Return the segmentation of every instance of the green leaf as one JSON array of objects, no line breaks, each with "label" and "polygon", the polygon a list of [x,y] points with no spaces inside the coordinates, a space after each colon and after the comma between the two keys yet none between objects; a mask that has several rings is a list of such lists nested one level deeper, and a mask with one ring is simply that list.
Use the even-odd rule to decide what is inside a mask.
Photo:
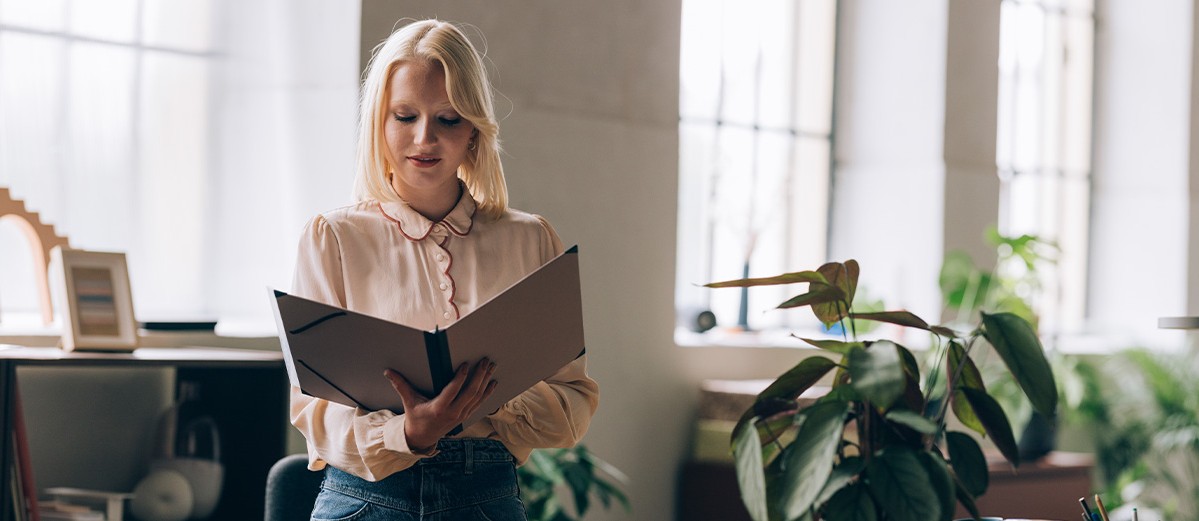
[{"label": "green leaf", "polygon": [[915,357],[908,349],[896,343],[896,349],[900,356],[905,377],[904,401],[910,410],[915,411],[923,411],[925,406],[925,399],[920,387],[920,369]]},{"label": "green leaf", "polygon": [[736,465],[736,472],[742,500],[754,521],[768,521],[765,478],[762,459],[761,446],[756,429],[745,429],[734,438],[734,454]]},{"label": "green leaf", "polygon": [[866,471],[871,489],[891,519],[898,521],[927,521],[940,519],[941,509],[941,502],[933,486],[929,474],[913,450],[901,447],[889,447],[876,455],[868,465]]},{"label": "green leaf", "polygon": [[861,399],[859,393],[850,386],[842,386],[831,389],[827,394],[817,399],[816,403],[841,402],[849,402],[856,401]]},{"label": "green leaf", "polygon": [[534,450],[529,458],[539,473],[554,484],[561,484],[564,480],[560,467],[554,456],[545,450]]},{"label": "green leaf", "polygon": [[813,304],[812,309],[816,317],[828,327],[847,316],[855,295],[859,273],[858,263],[851,259],[842,263],[832,262],[823,265],[816,270],[827,279],[830,286],[840,290],[842,295],[835,301]]},{"label": "green leaf", "polygon": [[591,505],[589,496],[592,480],[592,475],[577,465],[566,466],[563,472],[565,479],[569,489],[572,493],[575,504],[575,512],[579,517],[583,517]]},{"label": "green leaf", "polygon": [[846,403],[830,402],[811,406],[804,411],[806,418],[800,427],[795,439],[780,456],[784,471],[779,480],[779,499],[784,517],[789,520],[801,516],[811,507],[830,476],[838,448],[841,442],[848,407]]},{"label": "green leaf", "polygon": [[[631,512],[631,504],[626,494],[610,483],[600,480],[595,482],[597,489],[602,491],[605,496],[610,498],[614,498],[621,503],[626,512]],[[607,502],[605,502],[605,506],[607,506]]]},{"label": "green leaf", "polygon": [[758,395],[758,400],[773,398],[779,398],[791,400],[795,400],[804,392],[826,375],[832,368],[836,367],[836,363],[829,359],[821,356],[814,356],[805,359],[779,377]]},{"label": "green leaf", "polygon": [[877,509],[864,484],[858,483],[842,489],[829,500],[825,513],[824,519],[831,521],[878,521]]},{"label": "green leaf", "polygon": [[930,420],[915,412],[908,410],[893,410],[886,414],[885,418],[889,421],[903,425],[923,434],[933,434],[937,432],[938,426]]},{"label": "green leaf", "polygon": [[[947,375],[957,375],[956,381],[952,382],[947,379],[947,385],[951,383],[958,389],[949,388],[949,397],[954,414],[964,426],[982,435],[986,432],[982,423],[979,419],[969,401],[959,389],[964,388],[971,388],[985,392],[985,388],[978,368],[967,355],[964,349],[959,343],[951,341],[949,345],[949,351],[946,361],[946,367]],[[961,372],[957,370],[961,365]]]},{"label": "green leaf", "polygon": [[[765,445],[772,444],[786,433],[795,423],[796,416],[794,412],[777,415],[757,421],[755,425],[759,436],[760,444]],[[769,460],[768,456],[764,454],[763,459]]]},{"label": "green leaf", "polygon": [[777,309],[787,309],[809,305],[819,305],[831,302],[838,302],[844,300],[844,292],[836,287],[826,286],[818,286],[814,284],[810,291],[792,298],[778,305]]},{"label": "green leaf", "polygon": [[842,355],[846,355],[851,350],[856,347],[861,348],[865,346],[862,342],[846,342],[835,340],[820,340],[801,337],[793,334],[792,336],[815,347]]},{"label": "green leaf", "polygon": [[866,313],[852,313],[850,318],[864,320],[869,320],[888,323],[925,330],[930,330],[930,325],[925,321],[911,312],[900,310],[902,311],[890,311]]},{"label": "green leaf", "polygon": [[947,338],[954,338],[958,336],[957,332],[950,328],[945,326],[933,325],[935,326],[930,326],[929,330],[935,334]]},{"label": "green leaf", "polygon": [[967,434],[951,431],[946,434],[946,442],[951,464],[963,487],[973,496],[980,496],[985,493],[989,483],[989,473],[988,466],[983,453],[977,442]]},{"label": "green leaf", "polygon": [[975,498],[962,486],[957,486],[955,489],[955,494],[959,503],[969,512],[972,518],[977,520],[981,518],[975,502]]},{"label": "green leaf", "polygon": [[792,402],[801,394],[821,379],[830,370],[837,365],[832,360],[819,356],[814,356],[805,359],[779,377],[758,395],[755,401],[755,407],[748,410],[742,415],[734,429],[733,436],[734,441],[739,434],[758,413],[758,403],[776,400],[786,400]]},{"label": "green leaf", "polygon": [[940,502],[940,509],[941,513],[939,521],[952,521],[954,514],[954,486],[952,477],[946,464],[940,455],[927,451],[919,451],[917,457],[923,465],[930,478],[930,483]]},{"label": "green leaf", "polygon": [[1008,461],[1016,467],[1019,463],[1019,456],[1017,448],[1009,421],[999,404],[985,392],[975,389],[961,388],[992,441]]},{"label": "green leaf", "polygon": [[988,314],[982,312],[983,334],[999,354],[1036,410],[1047,417],[1054,417],[1056,413],[1058,394],[1053,373],[1037,335],[1027,321],[1013,314],[1007,313]]},{"label": "green leaf", "polygon": [[[947,358],[949,375],[956,376],[955,384],[959,387],[966,387],[975,389],[986,392],[985,385],[978,367],[968,355],[960,343],[951,341],[949,345],[949,353]],[[959,374],[959,366],[962,367]]]},{"label": "green leaf", "polygon": [[888,341],[877,341],[865,349],[853,349],[848,356],[848,368],[852,386],[865,399],[881,410],[887,410],[903,392],[906,384],[904,372],[896,344]]},{"label": "green leaf", "polygon": [[815,283],[827,286],[831,285],[824,275],[814,271],[806,270],[808,271],[794,272],[772,277],[762,278],[753,278],[739,279],[705,284],[704,287],[713,288],[746,287],[769,285],[776,285],[798,283]]},{"label": "green leaf", "polygon": [[844,459],[834,467],[824,487],[813,502],[813,505],[819,509],[824,504],[830,500],[833,495],[847,486],[852,482],[861,474],[865,467],[863,460],[857,456],[851,456]]}]

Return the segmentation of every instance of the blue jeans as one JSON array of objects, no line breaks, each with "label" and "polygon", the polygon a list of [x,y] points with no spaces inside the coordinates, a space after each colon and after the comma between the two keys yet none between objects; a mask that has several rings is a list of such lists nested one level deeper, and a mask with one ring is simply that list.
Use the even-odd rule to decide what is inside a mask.
[{"label": "blue jeans", "polygon": [[325,474],[312,516],[312,521],[470,521],[528,521],[520,499],[513,457],[499,441],[478,439],[449,439],[438,442],[439,455],[422,460],[412,467],[376,482],[367,481],[329,466],[325,470]]}]

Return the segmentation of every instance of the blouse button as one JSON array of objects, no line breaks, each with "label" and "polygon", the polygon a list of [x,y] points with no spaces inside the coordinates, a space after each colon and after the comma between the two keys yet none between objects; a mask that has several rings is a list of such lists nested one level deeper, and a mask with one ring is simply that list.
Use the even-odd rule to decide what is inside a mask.
[{"label": "blouse button", "polygon": [[441,261],[444,260],[444,255],[439,253],[437,254],[436,254],[435,258],[437,261]]},{"label": "blouse button", "polygon": [[448,284],[443,282],[439,286],[441,290],[445,290],[448,288]]},{"label": "blouse button", "polygon": [[443,317],[447,319],[450,318],[451,314],[448,311],[443,313]]}]

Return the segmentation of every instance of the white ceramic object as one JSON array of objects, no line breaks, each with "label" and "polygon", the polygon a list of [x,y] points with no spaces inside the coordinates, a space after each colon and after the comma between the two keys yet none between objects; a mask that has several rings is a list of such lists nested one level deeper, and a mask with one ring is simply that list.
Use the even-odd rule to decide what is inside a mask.
[{"label": "white ceramic object", "polygon": [[183,474],[170,469],[161,469],[153,471],[139,482],[134,491],[134,496],[131,501],[131,509],[134,516],[141,521],[185,521],[191,514],[194,503],[191,485]]},{"label": "white ceramic object", "polygon": [[194,502],[190,515],[191,519],[205,519],[210,516],[219,502],[223,481],[223,467],[219,462],[207,459],[191,458],[168,458],[152,460],[150,465],[151,471],[164,470],[174,471],[184,476],[190,485]]}]

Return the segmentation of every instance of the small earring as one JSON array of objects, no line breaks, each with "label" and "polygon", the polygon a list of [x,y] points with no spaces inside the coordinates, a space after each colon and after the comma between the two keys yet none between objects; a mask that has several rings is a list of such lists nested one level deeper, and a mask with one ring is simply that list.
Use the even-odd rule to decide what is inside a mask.
[{"label": "small earring", "polygon": [[469,141],[468,146],[468,150],[473,151],[475,151],[477,147],[476,146],[475,139],[474,141],[473,139]]}]

